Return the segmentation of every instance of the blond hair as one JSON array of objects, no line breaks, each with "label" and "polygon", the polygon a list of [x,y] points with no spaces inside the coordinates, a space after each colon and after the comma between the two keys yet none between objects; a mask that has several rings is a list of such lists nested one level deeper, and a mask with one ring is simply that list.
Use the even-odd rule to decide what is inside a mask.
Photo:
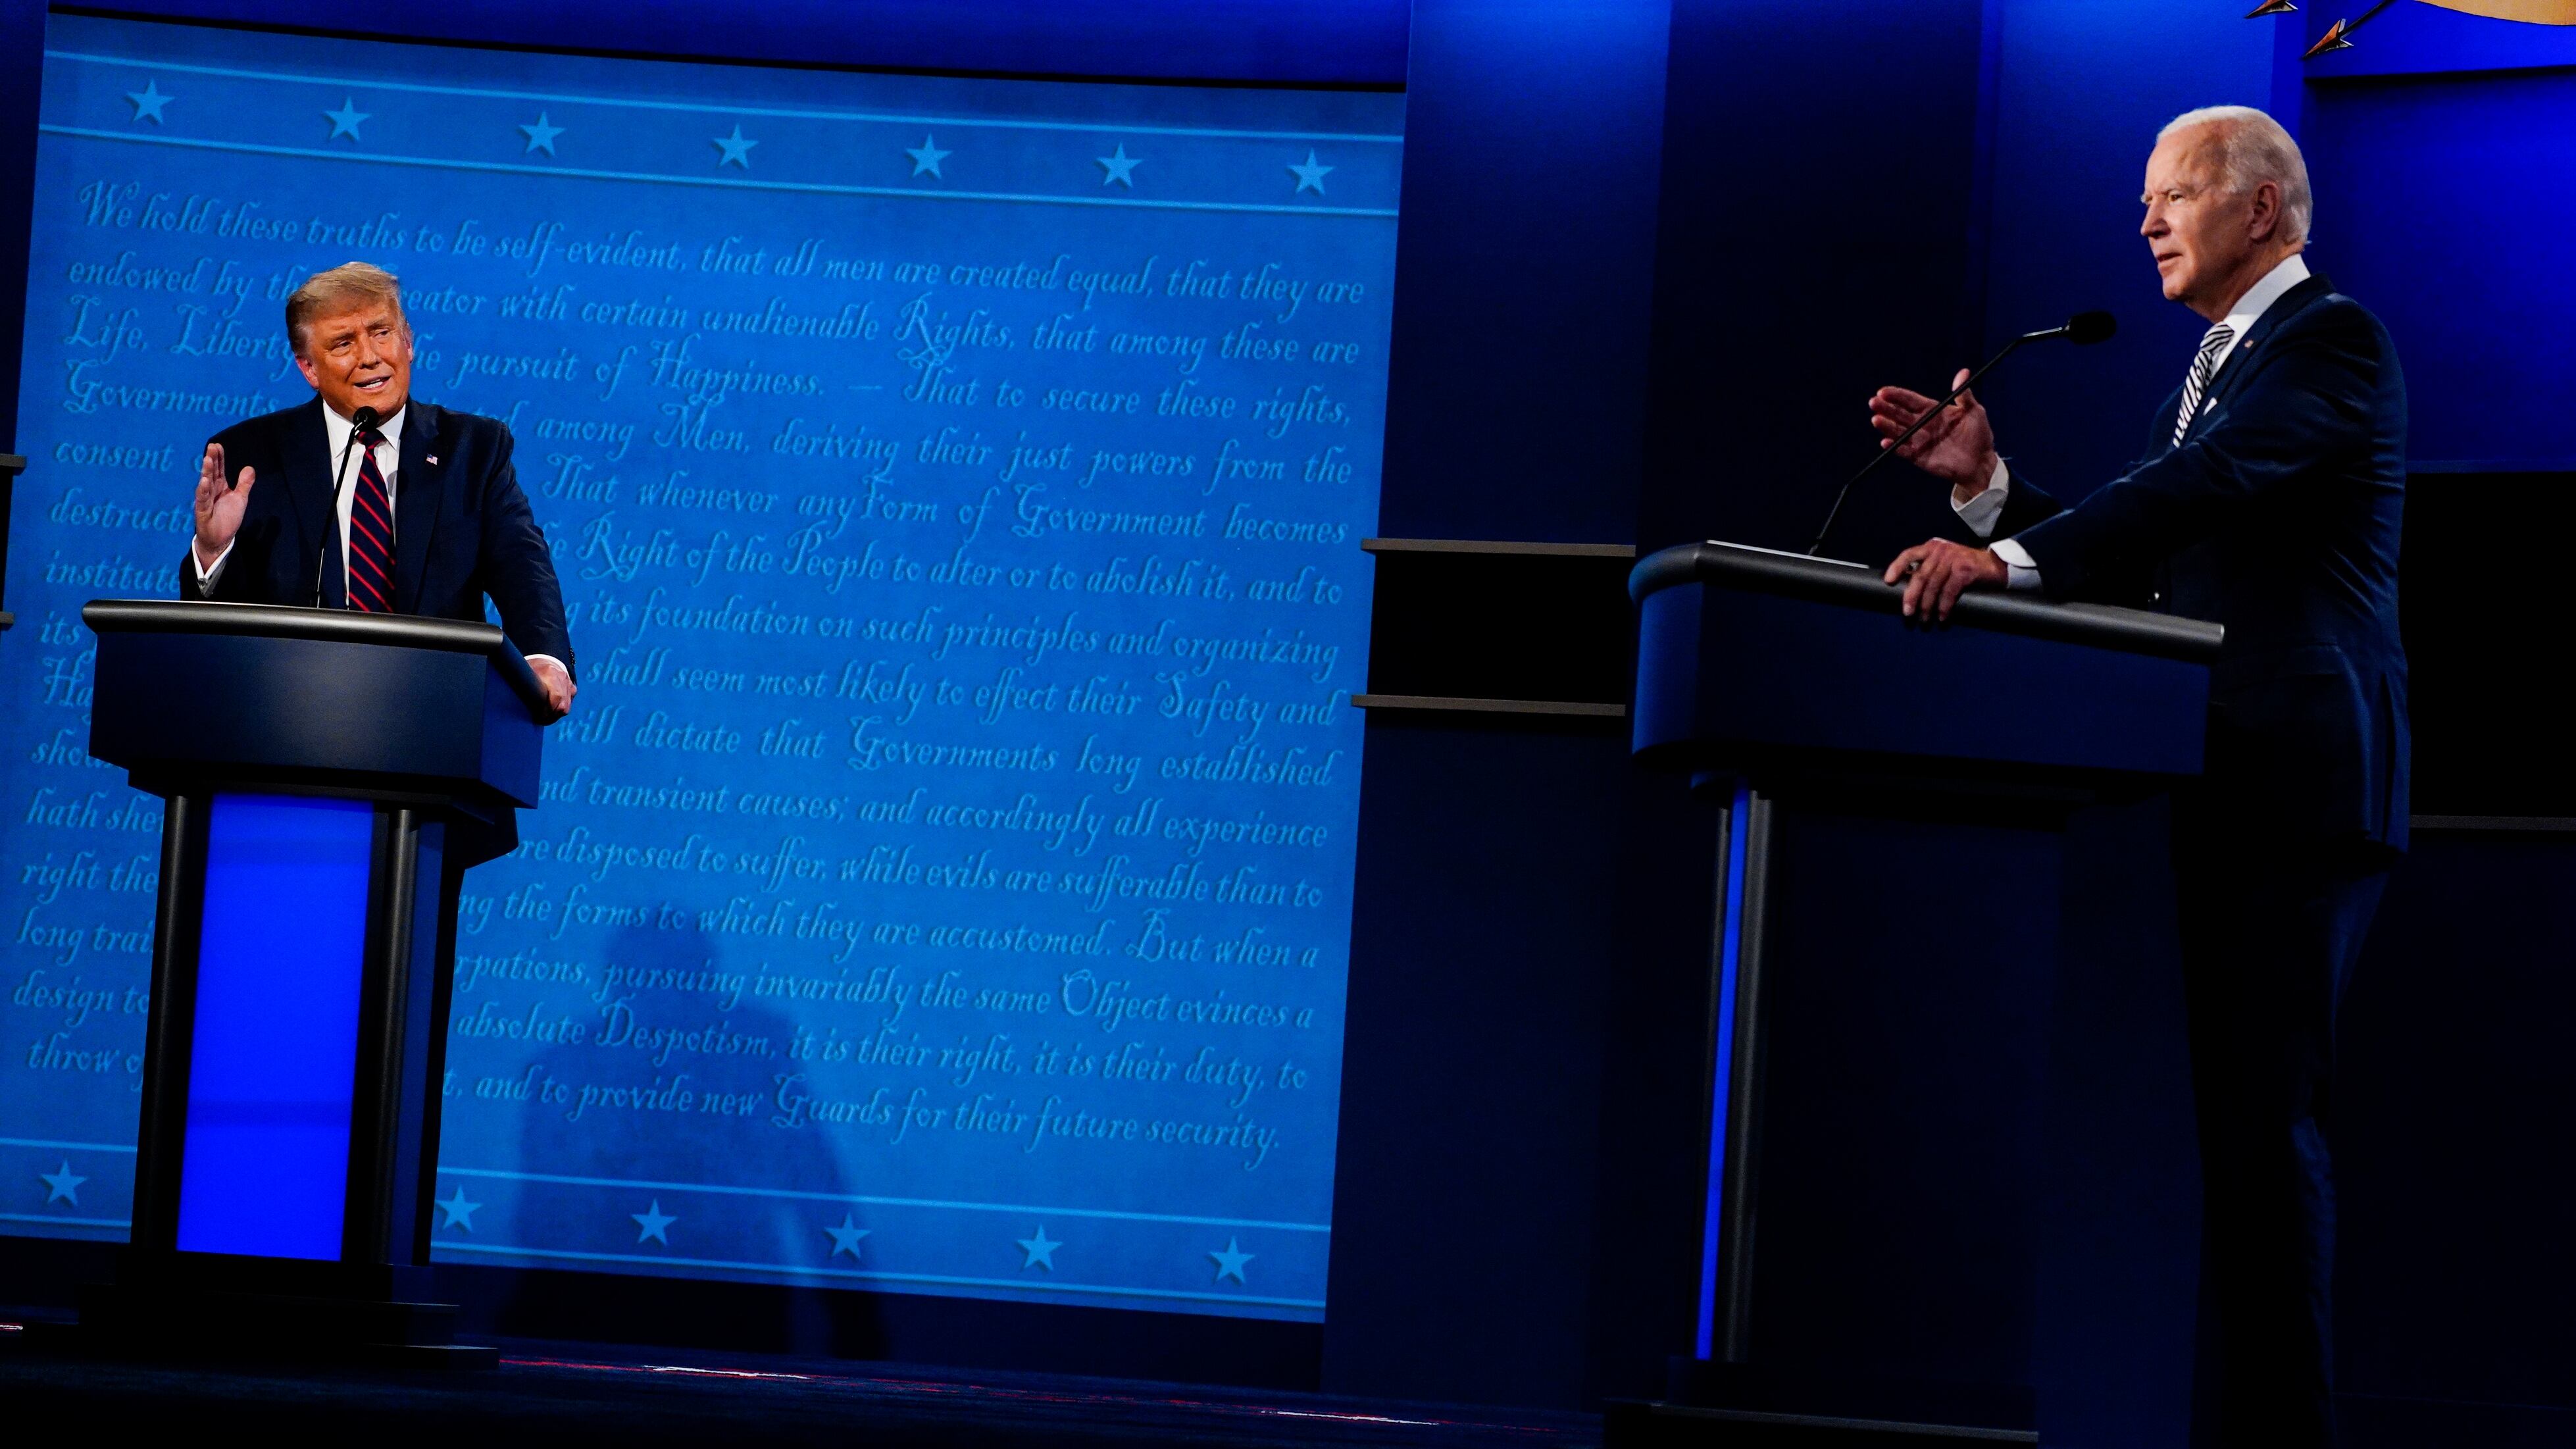
[{"label": "blond hair", "polygon": [[290,296],[285,306],[285,319],[291,347],[300,356],[305,350],[305,327],[318,316],[341,313],[370,302],[390,303],[397,321],[409,328],[402,307],[399,278],[384,269],[364,262],[350,262],[316,273],[306,279]]}]

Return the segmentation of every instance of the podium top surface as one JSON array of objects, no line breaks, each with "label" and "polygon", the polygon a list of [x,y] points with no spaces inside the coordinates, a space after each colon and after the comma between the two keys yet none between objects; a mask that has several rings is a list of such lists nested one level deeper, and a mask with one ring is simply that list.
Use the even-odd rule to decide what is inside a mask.
[{"label": "podium top surface", "polygon": [[186,634],[340,642],[474,655],[488,659],[537,719],[554,715],[548,696],[523,657],[496,625],[467,621],[286,606],[148,599],[99,599],[84,605],[81,618],[95,633]]},{"label": "podium top surface", "polygon": [[[1660,590],[1696,583],[1774,594],[1891,615],[1900,614],[1902,590],[1882,583],[1880,569],[1719,541],[1671,546],[1642,559],[1630,575],[1630,595],[1640,602]],[[2202,664],[2215,661],[2224,638],[2224,627],[2211,622],[2112,606],[2054,602],[2025,595],[1973,591],[1961,597],[1949,620],[1954,625]]]}]

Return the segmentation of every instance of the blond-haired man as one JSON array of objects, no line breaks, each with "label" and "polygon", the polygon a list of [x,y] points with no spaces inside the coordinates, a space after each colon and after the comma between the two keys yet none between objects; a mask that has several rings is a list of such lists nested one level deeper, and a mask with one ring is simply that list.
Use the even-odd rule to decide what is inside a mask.
[{"label": "blond-haired man", "polygon": [[178,574],[181,598],[329,607],[482,621],[487,594],[559,712],[570,709],[573,655],[556,573],[512,464],[512,437],[500,421],[438,407],[409,397],[413,346],[396,276],[355,261],[311,276],[287,300],[285,321],[296,365],[317,396],[306,404],[237,423],[208,443],[196,487],[194,539]]}]

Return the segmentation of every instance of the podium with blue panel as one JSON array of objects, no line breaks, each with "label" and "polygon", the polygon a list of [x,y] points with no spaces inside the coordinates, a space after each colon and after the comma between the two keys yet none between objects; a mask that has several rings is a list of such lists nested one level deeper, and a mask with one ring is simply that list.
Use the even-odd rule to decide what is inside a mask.
[{"label": "podium with blue panel", "polygon": [[2188,1409],[2197,1255],[2197,1179],[2162,798],[2199,776],[2218,625],[2159,614],[1998,594],[1969,594],[1944,626],[1907,622],[1877,569],[1714,542],[1669,548],[1640,561],[1630,581],[1640,611],[1633,746],[1641,763],[1686,774],[1715,806],[1719,833],[1707,1004],[1705,1183],[1694,1342],[1677,1346],[1665,1399],[1613,1408],[1609,1444],[2182,1443]]},{"label": "podium with blue panel", "polygon": [[82,1300],[82,1335],[142,1349],[359,1353],[444,1363],[486,1363],[491,1352],[452,1344],[453,1306],[423,1302],[458,901],[464,869],[511,847],[516,810],[536,804],[547,697],[522,658],[490,624],[224,603],[104,600],[82,611],[97,640],[90,752],[166,802],[131,1236],[114,1281]]}]

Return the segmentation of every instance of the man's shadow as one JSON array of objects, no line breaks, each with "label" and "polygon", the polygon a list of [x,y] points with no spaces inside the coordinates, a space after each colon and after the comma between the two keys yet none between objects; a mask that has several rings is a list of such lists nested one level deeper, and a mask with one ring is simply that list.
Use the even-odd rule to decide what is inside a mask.
[{"label": "man's shadow", "polygon": [[601,954],[573,1014],[587,1029],[584,1041],[549,1045],[536,1060],[543,1099],[522,1103],[516,1170],[529,1176],[518,1199],[534,1218],[516,1225],[521,1245],[597,1257],[556,1260],[587,1273],[523,1267],[494,1317],[496,1331],[532,1336],[658,1342],[810,1356],[884,1357],[884,1329],[868,1280],[840,1275],[868,1269],[869,1209],[851,1201],[836,1142],[812,1128],[773,1126],[779,1076],[797,1071],[792,1020],[752,996],[756,970],[729,968],[717,942],[692,925],[682,929],[621,927]]}]

